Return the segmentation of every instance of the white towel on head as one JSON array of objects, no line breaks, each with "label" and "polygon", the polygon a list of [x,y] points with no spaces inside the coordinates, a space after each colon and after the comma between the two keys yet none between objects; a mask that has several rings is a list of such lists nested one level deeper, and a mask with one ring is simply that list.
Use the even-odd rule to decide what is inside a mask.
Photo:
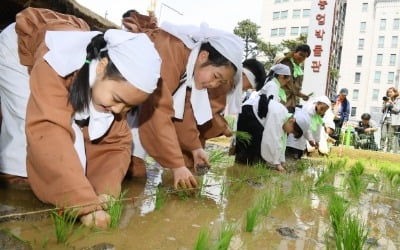
[{"label": "white towel on head", "polygon": [[[161,60],[153,44],[145,34],[141,33],[132,33],[121,30],[109,29],[104,35],[107,50],[111,60],[126,80],[138,88],[147,93],[152,93],[156,87],[160,74]],[[92,38],[101,33],[96,31],[95,32],[81,31],[46,31],[45,41],[49,50],[43,57],[49,64],[60,76],[64,77],[81,68],[84,64],[87,56],[86,49]]]},{"label": "white towel on head", "polygon": [[102,33],[97,31],[90,32],[84,31],[47,31],[45,37],[45,43],[49,50],[44,56],[44,58],[49,64],[60,76],[64,77],[79,69],[84,65],[86,58],[87,53],[86,52],[87,45],[88,45],[93,37]]},{"label": "white towel on head", "polygon": [[[152,93],[156,87],[160,74],[161,60],[153,44],[145,34],[139,33],[132,33],[120,30],[111,29],[105,32],[104,38],[109,57],[123,77],[130,83],[136,87],[147,93]],[[96,31],[95,32],[81,31],[47,31],[44,39],[49,50],[43,57],[55,71],[62,77],[69,75],[82,67],[86,60],[87,54],[86,49],[92,38],[101,33]],[[110,112],[97,112],[91,100],[88,110],[75,113],[74,119],[79,120],[90,117],[88,128],[90,140],[98,139],[106,133],[114,120],[114,115]],[[96,68],[99,60],[94,59],[90,62],[89,69],[89,82],[91,88],[96,80]]]},{"label": "white towel on head", "polygon": [[122,30],[110,29],[104,33],[104,38],[107,43],[106,47],[110,58],[120,72],[125,78],[125,79],[136,87],[147,93],[151,93],[156,89],[158,80],[160,76],[161,59],[153,44],[145,33],[135,33],[127,32]]},{"label": "white towel on head", "polygon": [[183,118],[185,94],[187,87],[192,88],[192,92],[190,100],[196,120],[199,125],[203,124],[212,118],[212,114],[207,89],[198,90],[195,86],[193,76],[195,64],[202,44],[207,42],[226,58],[234,64],[237,69],[235,76],[235,89],[229,93],[228,103],[234,104],[233,113],[239,111],[241,106],[242,84],[241,78],[242,72],[242,60],[244,45],[242,40],[234,34],[219,30],[209,28],[207,24],[203,23],[200,27],[188,25],[184,26],[178,26],[166,22],[161,25],[162,29],[180,39],[191,51],[186,68],[187,77],[187,81],[181,85],[174,95],[174,103],[175,117],[181,119]]}]

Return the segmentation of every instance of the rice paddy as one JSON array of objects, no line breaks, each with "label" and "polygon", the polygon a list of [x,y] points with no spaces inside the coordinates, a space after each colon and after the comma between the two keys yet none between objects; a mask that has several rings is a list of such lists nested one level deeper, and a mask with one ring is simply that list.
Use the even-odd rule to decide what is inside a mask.
[{"label": "rice paddy", "polygon": [[[308,159],[292,163],[291,170],[283,175],[260,164],[253,166],[234,165],[232,157],[227,156],[227,148],[214,146],[209,149],[211,168],[203,175],[196,177],[200,185],[198,189],[186,191],[178,191],[171,189],[173,178],[171,171],[161,169],[157,164],[152,163],[148,170],[148,179],[144,181],[127,180],[123,185],[125,192],[117,199],[106,205],[113,220],[109,229],[100,231],[95,229],[82,228],[72,213],[59,213],[56,209],[38,216],[27,216],[2,220],[0,228],[9,235],[13,235],[14,240],[29,244],[34,249],[88,249],[99,244],[111,245],[118,249],[131,249],[133,242],[136,249],[310,249],[400,249],[400,241],[398,234],[400,227],[400,170],[396,163],[349,157],[335,157]],[[0,190],[0,195],[10,205],[17,204],[8,193],[17,194],[21,190]],[[22,196],[26,200],[35,199],[32,193]]]}]

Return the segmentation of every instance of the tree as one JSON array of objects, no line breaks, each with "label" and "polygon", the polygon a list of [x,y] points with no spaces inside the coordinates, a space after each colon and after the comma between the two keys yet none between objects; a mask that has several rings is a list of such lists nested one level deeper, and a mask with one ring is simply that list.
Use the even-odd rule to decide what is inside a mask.
[{"label": "tree", "polygon": [[258,31],[260,27],[261,26],[257,26],[257,24],[253,22],[248,19],[245,20],[241,21],[240,21],[236,27],[234,29],[234,34],[238,35],[239,37],[243,38],[245,45],[245,51],[244,49],[245,55],[244,54],[245,59],[246,59],[250,57],[254,57],[258,55],[258,44],[260,40],[258,37],[259,35]]},{"label": "tree", "polygon": [[281,45],[274,45],[268,42],[266,43],[262,41],[260,41],[259,44],[259,53],[265,60],[264,66],[268,69],[273,65],[273,61],[275,57],[278,53],[280,51],[282,51]]},{"label": "tree", "polygon": [[248,19],[240,21],[234,29],[234,33],[243,39],[245,44],[244,55],[244,59],[259,57],[264,61],[264,66],[268,69],[274,64],[274,60],[277,54],[283,54],[284,51],[293,51],[297,45],[301,44],[305,44],[307,41],[307,34],[302,34],[297,38],[293,40],[284,40],[279,44],[275,45],[268,42],[264,42],[259,36],[258,30],[260,29],[260,26],[253,22]]},{"label": "tree", "polygon": [[283,49],[284,51],[286,47],[288,51],[294,51],[297,46],[301,44],[306,44],[307,42],[307,35],[302,33],[299,37],[293,40],[283,40],[281,43],[281,45]]}]

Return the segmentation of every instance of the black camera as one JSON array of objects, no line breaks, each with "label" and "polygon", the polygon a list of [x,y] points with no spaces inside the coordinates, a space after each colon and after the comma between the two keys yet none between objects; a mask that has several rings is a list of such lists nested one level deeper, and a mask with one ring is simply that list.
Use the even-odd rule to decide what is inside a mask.
[{"label": "black camera", "polygon": [[385,102],[390,100],[389,99],[387,96],[384,96],[383,98],[383,102],[384,100]]}]

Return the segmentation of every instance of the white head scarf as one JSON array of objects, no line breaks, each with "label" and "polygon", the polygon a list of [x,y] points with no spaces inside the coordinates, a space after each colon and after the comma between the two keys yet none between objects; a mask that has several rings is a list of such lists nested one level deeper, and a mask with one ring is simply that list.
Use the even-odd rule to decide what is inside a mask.
[{"label": "white head scarf", "polygon": [[311,116],[316,114],[315,105],[319,102],[323,103],[329,106],[327,107],[330,107],[331,103],[328,97],[326,96],[317,96],[319,97],[315,97],[306,102],[304,106],[303,107]]},{"label": "white head scarf", "polygon": [[247,68],[243,68],[243,72],[246,76],[249,81],[249,82],[253,89],[257,88],[256,87],[255,75],[249,70]]},{"label": "white head scarf", "polygon": [[125,78],[129,82],[146,93],[152,93],[157,86],[157,82],[160,76],[161,59],[153,44],[145,33],[134,33],[113,29],[112,29],[105,32],[104,38],[107,43],[106,47],[108,51],[108,55],[119,71]]},{"label": "white head scarf", "polygon": [[291,74],[290,68],[286,65],[282,64],[277,64],[273,65],[270,69],[271,70],[277,74],[280,75],[290,76]]},{"label": "white head scarf", "polygon": [[329,107],[331,106],[331,102],[329,98],[326,96],[319,96],[315,98],[311,101],[314,103],[320,102],[325,104]]},{"label": "white head scarf", "polygon": [[302,130],[304,134],[305,133],[308,131],[311,121],[310,115],[304,110],[300,108],[297,107],[296,106],[294,115],[295,121]]},{"label": "white head scarf", "polygon": [[199,125],[203,124],[212,118],[212,114],[207,89],[198,90],[194,87],[194,81],[193,76],[195,63],[199,53],[201,45],[206,42],[209,42],[213,48],[214,48],[236,66],[237,70],[235,77],[235,89],[229,94],[228,103],[233,104],[232,111],[236,111],[240,110],[241,103],[242,87],[241,74],[242,76],[242,60],[244,45],[243,41],[237,35],[223,31],[209,28],[207,24],[203,23],[200,27],[192,26],[177,26],[170,23],[163,23],[161,26],[162,29],[180,39],[191,51],[186,68],[187,78],[186,83],[181,85],[174,95],[174,101],[175,117],[182,119],[183,115],[185,93],[186,87],[192,88],[191,100],[190,99],[196,120]]},{"label": "white head scarf", "polygon": [[[106,49],[111,60],[122,75],[127,81],[136,87],[147,93],[152,93],[156,87],[160,72],[161,60],[153,44],[145,34],[137,33],[132,33],[120,30],[109,30],[103,35],[106,42]],[[101,33],[96,31],[92,32],[82,31],[47,31],[44,39],[49,50],[43,57],[55,71],[63,78],[79,69],[84,65],[87,55],[86,48],[92,38]],[[75,114],[75,119],[85,119],[90,116],[89,126],[89,135],[91,140],[95,140],[105,134],[114,120],[114,115],[110,112],[97,112],[91,102],[88,110]],[[98,60],[91,60],[89,67],[89,81],[91,87],[94,84]]]},{"label": "white head scarf", "polygon": [[[104,37],[107,44],[105,49],[107,50],[111,60],[125,79],[136,87],[147,93],[152,93],[156,87],[160,72],[161,60],[153,44],[145,34],[141,33],[133,33],[120,30],[111,29],[105,32]],[[64,77],[81,68],[85,62],[86,56],[86,48],[92,38],[101,33],[96,31],[92,32],[80,31],[47,31],[44,39],[49,50],[43,57],[60,76]]]}]

